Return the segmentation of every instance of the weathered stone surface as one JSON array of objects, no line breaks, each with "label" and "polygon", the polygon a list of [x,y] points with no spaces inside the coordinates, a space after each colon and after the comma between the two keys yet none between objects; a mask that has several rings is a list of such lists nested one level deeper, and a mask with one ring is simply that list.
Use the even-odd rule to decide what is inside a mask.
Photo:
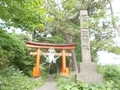
[{"label": "weathered stone surface", "polygon": [[92,62],[85,63],[83,62],[81,63],[80,64],[80,73],[77,74],[76,77],[77,80],[81,80],[79,81],[90,83],[88,82],[97,83],[102,82],[102,76],[99,74],[97,74],[96,67],[96,63]]},{"label": "weathered stone surface", "polygon": [[82,72],[78,74],[77,73],[76,79],[77,77],[77,80],[88,83],[102,83],[102,76],[101,75],[94,72],[95,73],[91,72],[93,73],[89,72]]},{"label": "weathered stone surface", "polygon": [[90,62],[86,63],[82,62],[80,64],[80,72],[94,72],[92,73],[96,72],[96,63],[94,62]]}]

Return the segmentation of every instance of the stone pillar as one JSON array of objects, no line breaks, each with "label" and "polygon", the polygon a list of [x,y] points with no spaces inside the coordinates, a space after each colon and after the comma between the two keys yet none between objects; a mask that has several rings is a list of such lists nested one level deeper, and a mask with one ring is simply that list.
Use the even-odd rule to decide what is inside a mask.
[{"label": "stone pillar", "polygon": [[81,80],[79,81],[90,83],[88,82],[95,83],[102,82],[102,77],[99,73],[98,75],[96,69],[96,64],[95,62],[91,62],[91,57],[90,48],[89,33],[89,29],[87,24],[88,20],[87,18],[88,16],[87,10],[84,10],[80,11],[80,18],[81,32],[81,43],[82,57],[82,62],[80,64],[80,73],[77,74],[76,77],[77,80]]}]

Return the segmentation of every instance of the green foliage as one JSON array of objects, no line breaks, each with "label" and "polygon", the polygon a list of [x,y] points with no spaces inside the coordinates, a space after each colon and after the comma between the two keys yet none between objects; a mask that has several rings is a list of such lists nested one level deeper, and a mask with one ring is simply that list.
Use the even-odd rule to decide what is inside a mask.
[{"label": "green foliage", "polygon": [[112,86],[111,85],[111,84],[106,85],[108,84],[95,84],[81,83],[82,82],[75,84],[68,84],[60,88],[62,89],[59,90],[118,90]]},{"label": "green foliage", "polygon": [[68,79],[64,78],[59,78],[57,82],[58,82],[58,86],[59,90],[119,90],[113,86],[112,87],[112,83],[107,82],[109,83],[84,83],[80,81],[77,81],[77,85],[76,83],[73,83],[73,81],[71,81],[67,78]]},{"label": "green foliage", "polygon": [[0,46],[0,70],[5,69],[12,65],[20,69],[21,70],[23,70],[26,74],[30,74],[31,73],[30,71],[32,70],[33,62],[34,61],[33,58],[31,58],[29,54],[29,50],[26,48],[25,43],[25,42],[27,38],[25,35],[19,34],[21,35],[14,33],[8,33],[8,32],[4,30],[0,30],[0,43],[1,41]]},{"label": "green foliage", "polygon": [[[80,62],[81,57],[80,52],[81,54],[80,44],[79,46],[80,38],[80,19],[79,14],[80,10],[88,10],[88,14],[89,18],[87,19],[89,19],[87,24],[89,25],[90,30],[90,34],[91,52],[93,62],[98,60],[97,52],[103,50],[110,52],[113,52],[119,54],[120,52],[115,45],[115,43],[113,39],[114,37],[113,27],[111,27],[111,21],[108,19],[109,17],[106,13],[108,9],[108,8],[105,7],[108,5],[108,0],[101,0],[103,1],[97,0],[98,1],[91,0],[93,1],[87,0],[82,1],[78,0],[71,0],[65,1],[67,0],[61,0],[62,6],[62,10],[60,7],[57,3],[51,0],[45,0],[49,2],[45,4],[48,6],[46,10],[48,14],[52,15],[54,18],[54,22],[49,23],[51,24],[46,24],[54,29],[52,30],[57,32],[62,31],[67,33],[70,37],[71,42],[76,42],[78,43],[78,47],[76,48],[77,60],[79,60]],[[63,36],[64,38],[64,35]],[[56,40],[56,37],[55,38]],[[66,41],[67,43],[67,40]]]},{"label": "green foliage", "polygon": [[[61,43],[66,41],[62,39],[64,38],[58,35],[58,34],[60,30],[65,32],[73,39],[72,42],[78,42],[81,40],[76,40],[74,39],[79,38],[80,33],[79,32],[80,23],[79,18],[79,14],[78,14],[80,10],[88,10],[89,17],[89,22],[88,22],[90,29],[91,37],[95,39],[92,39],[91,42],[91,50],[92,60],[94,59],[92,58],[97,58],[97,51],[104,50],[109,52],[113,52],[118,54],[120,53],[116,46],[115,47],[115,42],[113,42],[114,35],[113,34],[113,28],[110,21],[109,22],[108,17],[110,16],[106,15],[108,8],[104,8],[107,6],[108,2],[108,0],[104,0],[100,1],[101,0],[95,1],[86,0],[82,1],[76,0],[72,0],[64,1],[66,0],[61,0],[62,6],[62,10],[60,7],[57,3],[52,0],[45,0],[47,1],[41,0],[1,0],[0,3],[0,7],[1,9],[0,14],[0,18],[5,21],[6,25],[11,26],[22,28],[22,30],[26,30],[32,33],[36,30],[41,31],[45,30],[45,25],[48,26],[54,30],[52,31],[56,31],[57,33],[56,32],[57,35],[51,38],[46,39],[46,41],[50,42]],[[77,47],[76,52],[80,53],[80,47]],[[80,60],[80,56],[81,57],[78,53],[77,55],[77,60]],[[43,38],[42,37],[41,42],[44,41],[45,38]],[[35,40],[38,41],[40,40]]]},{"label": "green foliage", "polygon": [[56,76],[57,83],[58,85],[58,89],[61,90],[119,90],[120,88],[120,66],[118,65],[99,65],[98,70],[98,72],[102,74],[103,76],[103,78],[104,82],[102,83],[85,83],[78,80],[76,84],[74,78],[73,80],[74,76],[74,75],[71,76],[70,74],[70,77],[66,78],[60,76]]},{"label": "green foliage", "polygon": [[[11,0],[13,1],[9,0],[1,0],[0,3],[0,7],[1,9],[0,14],[1,12],[0,16],[0,20],[1,18],[4,22],[5,20],[5,25],[9,26],[13,26],[17,28],[19,27],[20,28],[23,30],[26,30],[33,33],[35,29],[36,30],[37,29],[38,30],[42,30],[44,29],[44,25],[46,21],[47,23],[46,15],[46,11],[44,7],[44,0]],[[49,17],[48,18],[49,20]]]},{"label": "green foliage", "polygon": [[99,65],[98,70],[98,72],[102,74],[104,79],[104,83],[106,81],[110,83],[112,83],[110,84],[116,88],[120,89],[120,65]]},{"label": "green foliage", "polygon": [[38,40],[34,40],[40,42],[53,43],[62,44],[60,43],[65,43],[64,39],[62,39],[62,36],[58,33],[54,33],[52,37],[46,38],[48,37],[40,37],[42,36],[34,37]]},{"label": "green foliage", "polygon": [[46,77],[45,76],[37,79],[32,78],[24,75],[23,72],[18,69],[16,69],[12,66],[11,66],[4,71],[0,72],[0,90],[32,90],[37,87],[40,87],[43,83],[44,82]]}]

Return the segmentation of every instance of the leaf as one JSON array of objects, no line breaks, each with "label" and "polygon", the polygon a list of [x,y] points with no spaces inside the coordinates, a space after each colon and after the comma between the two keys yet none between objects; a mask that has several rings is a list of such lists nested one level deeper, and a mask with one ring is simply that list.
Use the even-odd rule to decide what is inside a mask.
[{"label": "leaf", "polygon": [[71,88],[71,90],[80,90],[76,87],[72,87],[74,88]]},{"label": "leaf", "polygon": [[71,89],[71,85],[67,85],[64,87],[66,90],[70,90]]}]

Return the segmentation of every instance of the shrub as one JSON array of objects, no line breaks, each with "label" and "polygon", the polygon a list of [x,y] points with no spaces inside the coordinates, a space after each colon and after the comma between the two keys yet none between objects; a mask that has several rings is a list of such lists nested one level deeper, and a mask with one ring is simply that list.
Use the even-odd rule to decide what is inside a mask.
[{"label": "shrub", "polygon": [[[118,69],[118,66],[109,67],[109,71],[107,71],[108,67],[108,66],[103,67],[102,65],[100,68],[99,66],[99,73],[101,72],[103,75],[104,82],[102,83],[86,83],[79,81],[78,80],[76,84],[74,81],[76,80],[73,79],[74,77],[73,73],[71,77],[71,74],[70,77],[67,78],[63,77],[62,77],[58,75],[56,77],[58,88],[60,90],[120,90],[119,83],[120,82],[119,73],[120,73]],[[118,76],[117,74],[118,72]]]},{"label": "shrub", "polygon": [[7,69],[6,70],[6,71],[0,73],[0,90],[32,90],[37,87],[39,87],[44,83],[45,79],[45,77],[43,78],[41,77],[36,80],[36,79],[29,77],[25,75],[24,74],[23,72],[18,69],[16,69],[12,66]]},{"label": "shrub", "polygon": [[102,74],[104,79],[104,82],[110,82],[112,86],[114,86],[116,88],[120,89],[120,65],[116,65],[112,64],[114,65],[99,65],[98,68],[98,72]]}]

